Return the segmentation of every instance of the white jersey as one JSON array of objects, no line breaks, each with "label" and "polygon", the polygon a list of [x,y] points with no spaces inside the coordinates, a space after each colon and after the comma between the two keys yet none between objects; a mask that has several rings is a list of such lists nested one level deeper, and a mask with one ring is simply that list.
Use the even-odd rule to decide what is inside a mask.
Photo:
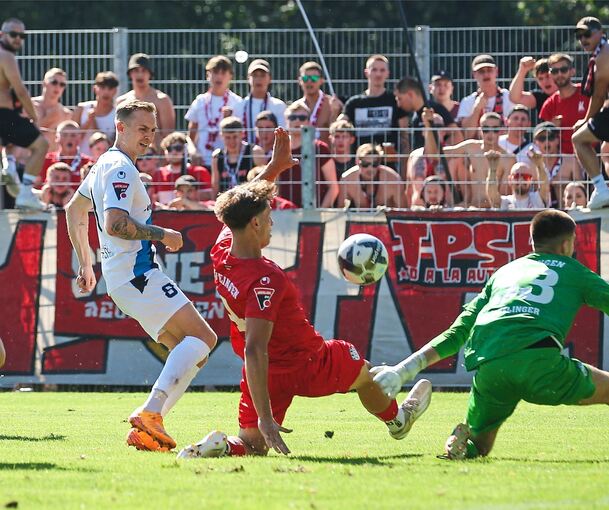
[{"label": "white jersey", "polygon": [[531,191],[524,197],[518,197],[513,194],[505,196],[501,196],[501,202],[500,209],[504,210],[523,209],[545,209],[546,207],[543,199],[538,191]]},{"label": "white jersey", "polygon": [[[111,142],[112,143],[115,138],[116,131],[115,124],[116,107],[114,107],[109,113],[104,116],[96,116],[95,120],[97,129],[84,131],[83,142],[81,145],[81,152],[89,156],[91,155],[91,152],[87,142],[89,137],[95,132],[98,131],[106,134]],[[94,108],[96,104],[95,100],[80,102],[78,106],[82,107],[82,112],[79,124],[82,126],[87,122],[89,111]]]},{"label": "white jersey", "polygon": [[104,211],[114,208],[126,211],[132,219],[142,224],[151,224],[151,202],[137,170],[131,159],[116,147],[112,147],[100,157],[78,189],[79,193],[92,201],[100,245],[102,273],[106,282],[108,294],[122,285],[158,266],[155,262],[155,248],[150,240],[125,240],[106,234],[104,222]]}]

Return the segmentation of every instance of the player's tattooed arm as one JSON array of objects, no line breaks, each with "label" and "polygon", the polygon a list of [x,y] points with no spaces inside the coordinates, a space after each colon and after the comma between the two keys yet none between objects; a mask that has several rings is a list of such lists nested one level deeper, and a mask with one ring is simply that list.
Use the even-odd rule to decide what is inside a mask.
[{"label": "player's tattooed arm", "polygon": [[105,212],[106,218],[106,229],[109,234],[116,237],[127,240],[143,240],[162,241],[165,236],[165,229],[152,225],[145,225],[138,222],[129,216],[127,212],[119,209],[109,209]]}]

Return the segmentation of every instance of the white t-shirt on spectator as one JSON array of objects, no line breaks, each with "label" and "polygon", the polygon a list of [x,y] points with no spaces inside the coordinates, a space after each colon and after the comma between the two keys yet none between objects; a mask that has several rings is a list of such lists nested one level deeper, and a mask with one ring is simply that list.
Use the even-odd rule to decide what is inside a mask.
[{"label": "white t-shirt on spectator", "polygon": [[[97,128],[93,130],[86,131],[83,135],[83,143],[80,144],[80,149],[83,154],[90,156],[91,152],[87,142],[89,136],[97,131],[104,133],[109,139],[112,144],[115,138],[115,124],[116,106],[109,113],[104,116],[96,116],[95,120]],[[87,121],[90,109],[95,108],[96,102],[95,100],[78,103],[82,108],[81,118],[79,123],[82,127]]]},{"label": "white t-shirt on spectator", "polygon": [[[465,118],[470,116],[473,112],[474,106],[478,93],[474,92],[461,100],[456,120],[459,123]],[[509,91],[506,89],[501,89],[503,100],[503,118],[507,117],[515,105],[509,100]],[[496,100],[495,96],[492,96],[487,102],[485,109],[485,113],[493,111]]]},{"label": "white t-shirt on spectator", "polygon": [[276,117],[278,122],[278,126],[282,127],[286,127],[285,118],[285,113],[286,105],[283,101],[268,94],[267,99],[251,98],[247,96],[238,102],[233,108],[233,115],[239,118],[244,124],[247,134],[247,141],[250,143],[255,143],[255,124],[257,115],[264,110],[270,110]]},{"label": "white t-shirt on spectator", "polygon": [[533,143],[527,142],[521,149],[520,146],[513,144],[507,140],[508,134],[499,136],[498,145],[509,154],[515,155],[517,162],[521,162],[525,163],[533,168],[534,165],[528,156],[528,152],[533,148]]},{"label": "white t-shirt on spectator", "polygon": [[531,191],[526,197],[520,198],[516,197],[514,194],[505,196],[501,196],[501,204],[500,209],[504,210],[521,209],[544,209],[547,207],[545,204],[538,191]]},{"label": "white t-shirt on spectator", "polygon": [[[213,95],[209,92],[203,94],[199,94],[192,103],[185,116],[185,119],[198,124],[198,131],[196,144],[198,152],[202,155],[205,167],[211,168],[211,161],[213,151],[218,148],[223,148],[223,143],[219,129],[219,125],[224,116],[221,110],[225,106],[230,107],[234,110],[235,106],[242,98],[228,89],[227,93],[228,97],[225,105],[224,97]],[[207,148],[210,132],[212,136],[211,148]],[[210,120],[214,125],[210,126]],[[209,113],[211,118],[207,118]]]}]

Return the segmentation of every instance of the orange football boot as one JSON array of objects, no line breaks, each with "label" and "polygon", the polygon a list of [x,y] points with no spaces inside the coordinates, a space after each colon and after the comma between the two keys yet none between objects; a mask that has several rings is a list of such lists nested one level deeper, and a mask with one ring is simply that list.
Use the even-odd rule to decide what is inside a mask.
[{"label": "orange football boot", "polygon": [[154,451],[167,452],[170,450],[166,447],[161,445],[153,438],[148,433],[135,428],[132,428],[129,433],[126,440],[127,445],[135,447],[137,450],[148,451]]},{"label": "orange football boot", "polygon": [[138,409],[129,418],[129,423],[135,428],[147,433],[161,445],[171,450],[176,447],[176,443],[166,431],[163,425],[163,419],[160,413],[145,411]]}]

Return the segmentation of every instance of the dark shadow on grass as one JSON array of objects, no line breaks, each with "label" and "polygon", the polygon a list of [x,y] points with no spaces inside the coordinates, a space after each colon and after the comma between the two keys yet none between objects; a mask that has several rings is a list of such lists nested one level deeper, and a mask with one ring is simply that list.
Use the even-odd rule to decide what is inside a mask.
[{"label": "dark shadow on grass", "polygon": [[391,460],[419,458],[424,456],[421,454],[401,454],[397,455],[372,457],[326,457],[322,456],[300,455],[292,456],[291,454],[288,458],[293,460],[313,462],[317,462],[352,465],[369,465],[384,466],[391,464]]},{"label": "dark shadow on grass", "polygon": [[590,464],[590,465],[597,464],[609,464],[609,459],[550,459],[528,458],[506,457],[493,458],[491,457],[484,459],[488,462],[498,462],[505,461],[514,462],[531,463],[554,464],[563,464],[567,465],[572,464],[579,464],[583,465]]},{"label": "dark shadow on grass", "polygon": [[29,462],[15,463],[5,462],[0,464],[0,471],[43,471],[48,470],[68,472],[68,471],[81,472],[97,472],[97,470],[84,467],[70,468],[60,466],[54,463],[40,462]]},{"label": "dark shadow on grass", "polygon": [[52,434],[48,434],[48,435],[41,437],[24,436],[16,435],[0,435],[0,441],[4,440],[9,441],[39,442],[44,441],[52,441],[65,440],[67,436]]}]

